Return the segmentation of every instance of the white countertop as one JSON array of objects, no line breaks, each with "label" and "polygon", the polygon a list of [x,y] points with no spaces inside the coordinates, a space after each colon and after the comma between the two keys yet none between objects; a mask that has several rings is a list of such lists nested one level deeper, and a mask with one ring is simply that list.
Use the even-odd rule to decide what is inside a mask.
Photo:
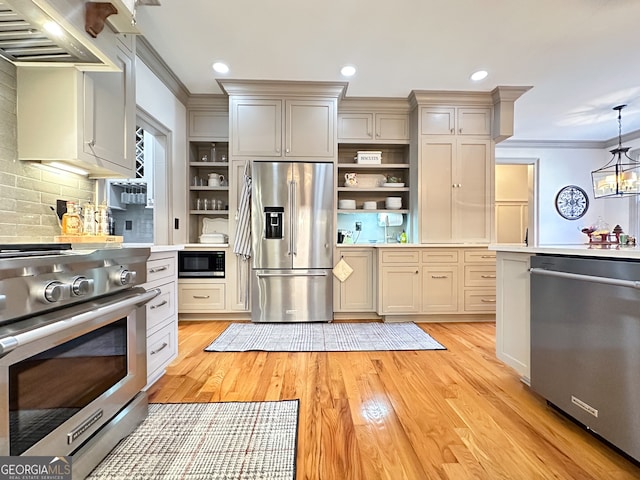
[{"label": "white countertop", "polygon": [[123,243],[122,246],[124,248],[149,248],[152,253],[157,252],[174,251],[183,250],[185,246],[183,245],[158,245],[147,243]]},{"label": "white countertop", "polygon": [[336,248],[363,248],[367,247],[376,248],[488,248],[487,244],[457,243],[435,244],[396,243],[388,243],[378,242],[374,243],[368,242],[362,242],[354,244],[348,244],[344,243],[340,244],[336,244]]},{"label": "white countertop", "polygon": [[549,254],[596,257],[615,258],[640,259],[640,247],[636,246],[620,245],[576,244],[545,245],[539,246],[527,246],[520,244],[494,244],[489,246],[489,250],[500,252],[505,252],[535,254]]},{"label": "white countertop", "polygon": [[216,244],[210,243],[190,243],[183,246],[187,249],[203,249],[207,250],[216,249],[222,249],[229,248],[230,245],[227,243]]}]

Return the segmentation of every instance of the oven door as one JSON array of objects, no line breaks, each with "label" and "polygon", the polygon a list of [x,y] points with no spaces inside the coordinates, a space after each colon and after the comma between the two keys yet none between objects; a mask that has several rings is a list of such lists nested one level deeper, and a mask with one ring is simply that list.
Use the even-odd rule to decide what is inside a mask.
[{"label": "oven door", "polygon": [[0,350],[4,353],[0,359],[0,455],[69,455],[113,417],[143,388],[146,382],[146,331],[145,304],[159,293],[156,289],[147,292],[142,288],[134,288],[127,291],[63,309],[0,329],[6,335],[7,331],[16,330],[0,339]]}]

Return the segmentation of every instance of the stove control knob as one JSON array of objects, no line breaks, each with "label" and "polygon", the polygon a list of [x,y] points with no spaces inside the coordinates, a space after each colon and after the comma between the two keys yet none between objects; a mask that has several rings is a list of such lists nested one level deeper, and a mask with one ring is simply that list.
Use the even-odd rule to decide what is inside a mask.
[{"label": "stove control knob", "polygon": [[127,285],[131,284],[135,281],[136,275],[136,271],[131,271],[124,269],[117,274],[115,283],[118,285]]},{"label": "stove control knob", "polygon": [[44,299],[43,299],[45,303],[53,303],[57,302],[63,298],[65,286],[62,282],[57,281],[53,281],[45,286],[44,291]]},{"label": "stove control knob", "polygon": [[93,292],[94,279],[89,279],[83,276],[79,276],[73,280],[71,289],[74,296],[84,296]]}]

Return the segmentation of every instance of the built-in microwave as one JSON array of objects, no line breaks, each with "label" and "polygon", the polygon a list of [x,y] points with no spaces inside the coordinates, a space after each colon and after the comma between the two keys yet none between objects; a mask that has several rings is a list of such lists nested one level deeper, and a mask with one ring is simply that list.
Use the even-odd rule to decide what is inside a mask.
[{"label": "built-in microwave", "polygon": [[178,252],[178,278],[225,278],[225,251],[198,251],[184,250]]}]

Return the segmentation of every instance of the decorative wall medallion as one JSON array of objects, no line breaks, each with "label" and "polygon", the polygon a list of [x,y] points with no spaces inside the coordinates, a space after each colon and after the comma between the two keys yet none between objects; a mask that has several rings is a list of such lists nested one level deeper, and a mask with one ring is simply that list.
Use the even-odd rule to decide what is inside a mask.
[{"label": "decorative wall medallion", "polygon": [[569,185],[562,188],[558,193],[555,200],[555,205],[558,212],[562,217],[571,220],[579,219],[585,214],[588,208],[589,204],[588,196],[582,188],[573,185]]}]

